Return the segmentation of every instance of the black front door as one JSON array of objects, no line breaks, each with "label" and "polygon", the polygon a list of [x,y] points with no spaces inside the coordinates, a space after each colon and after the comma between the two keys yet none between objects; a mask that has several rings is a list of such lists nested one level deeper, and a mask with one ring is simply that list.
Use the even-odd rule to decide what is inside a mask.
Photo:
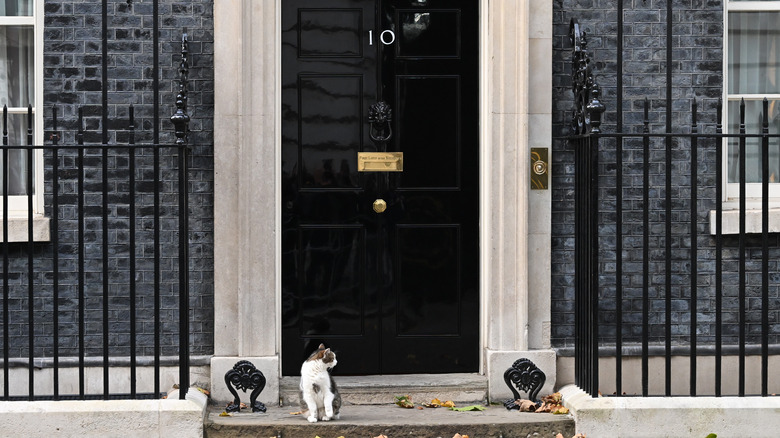
[{"label": "black front door", "polygon": [[[479,219],[478,4],[477,0],[282,0],[282,253],[282,374],[298,375],[302,361],[321,341],[338,352],[338,374],[376,374],[476,372],[479,367]],[[403,152],[403,171],[360,171],[358,152]],[[389,123],[369,117],[369,107],[384,101],[392,111]]]}]

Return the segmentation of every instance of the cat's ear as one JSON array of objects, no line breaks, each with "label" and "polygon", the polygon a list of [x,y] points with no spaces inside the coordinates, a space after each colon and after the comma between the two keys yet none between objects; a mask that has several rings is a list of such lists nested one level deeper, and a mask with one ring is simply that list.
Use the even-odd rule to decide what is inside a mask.
[{"label": "cat's ear", "polygon": [[322,343],[321,343],[318,348],[319,349],[325,349],[325,345]]}]

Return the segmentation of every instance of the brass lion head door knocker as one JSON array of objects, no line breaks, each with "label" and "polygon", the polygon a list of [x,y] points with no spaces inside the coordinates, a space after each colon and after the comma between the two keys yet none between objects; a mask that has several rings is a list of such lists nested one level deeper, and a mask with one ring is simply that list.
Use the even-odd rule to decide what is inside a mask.
[{"label": "brass lion head door knocker", "polygon": [[369,125],[370,125],[369,134],[373,141],[384,144],[390,140],[392,136],[392,128],[391,124],[392,120],[392,110],[388,104],[382,100],[369,107],[368,117]]}]

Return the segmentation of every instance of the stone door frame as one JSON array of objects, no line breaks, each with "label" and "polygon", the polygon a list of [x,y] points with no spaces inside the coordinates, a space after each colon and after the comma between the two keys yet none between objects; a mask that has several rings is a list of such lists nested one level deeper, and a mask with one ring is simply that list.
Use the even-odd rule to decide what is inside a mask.
[{"label": "stone door frame", "polygon": [[[552,4],[530,0],[481,0],[480,107],[480,158],[481,372],[489,377],[491,397],[497,399],[509,394],[503,383],[502,372],[518,357],[531,357],[547,374],[548,387],[555,383],[555,354],[550,348],[550,191],[530,191],[530,147],[547,147],[551,153],[552,67]],[[221,0],[215,3],[215,116],[214,120],[215,210],[215,289],[214,293],[215,349],[211,365],[212,394],[216,401],[231,399],[222,378],[238,359],[251,360],[267,376],[268,384],[260,399],[278,402],[278,382],[280,377],[281,313],[280,164],[280,0]]]}]

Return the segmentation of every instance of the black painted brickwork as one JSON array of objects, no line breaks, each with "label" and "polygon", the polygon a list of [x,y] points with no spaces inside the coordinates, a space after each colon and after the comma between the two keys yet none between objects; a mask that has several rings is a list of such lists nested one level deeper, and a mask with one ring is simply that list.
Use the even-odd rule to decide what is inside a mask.
[{"label": "black painted brickwork", "polygon": [[[663,133],[666,127],[667,45],[667,1],[650,0],[623,1],[622,113],[618,113],[618,21],[617,2],[602,0],[554,0],[553,120],[554,124],[552,242],[552,341],[557,348],[574,345],[574,150],[562,137],[568,134],[572,102],[570,69],[571,49],[568,39],[569,20],[575,16],[586,33],[597,81],[601,86],[606,111],[603,132],[617,132],[621,115],[624,132],[641,132],[645,97],[650,101],[650,132]],[[641,140],[626,140],[622,157],[617,160],[614,140],[601,140],[599,192],[600,202],[600,334],[603,342],[614,342],[616,329],[615,296],[616,273],[615,184],[616,166],[623,165],[623,252],[623,339],[626,344],[642,341],[642,212],[643,156]],[[688,140],[674,140],[672,147],[672,255],[665,252],[666,156],[664,140],[653,140],[650,149],[650,342],[661,342],[665,335],[667,258],[671,260],[671,329],[673,345],[690,345],[690,200],[691,150]],[[699,104],[699,131],[714,132],[717,100],[722,94],[723,2],[714,0],[673,0],[672,77],[672,132],[689,132],[691,121],[690,108],[694,96]],[[715,142],[700,140],[697,161],[698,276],[697,339],[699,345],[715,343],[715,241],[709,234],[709,212],[716,206]],[[723,343],[737,343],[738,280],[737,275],[737,238],[724,239],[723,266]],[[747,286],[747,342],[755,344],[761,340],[761,259],[760,238],[748,239]],[[780,299],[778,294],[780,245],[777,235],[770,236],[770,343],[780,342]]]},{"label": "black painted brickwork", "polygon": [[[135,105],[136,143],[152,144],[155,140],[154,74],[159,76],[159,143],[171,144],[174,137],[170,117],[174,112],[183,28],[189,32],[190,70],[189,100],[191,157],[189,178],[190,246],[190,339],[192,355],[213,353],[213,197],[213,2],[209,0],[180,1],[158,0],[159,66],[153,64],[154,1],[108,0],[107,43],[107,82],[103,82],[102,2],[93,0],[71,1],[46,0],[45,7],[44,52],[44,114],[47,144],[51,133],[53,106],[59,110],[61,144],[74,144],[78,106],[84,107],[85,144],[102,143],[103,87],[108,87],[108,144],[128,144],[128,105]],[[128,151],[118,148],[109,150],[109,277],[109,340],[111,356],[129,355],[129,224]],[[77,322],[78,308],[77,174],[74,150],[60,153],[59,266],[60,356],[75,356],[78,352]],[[86,150],[85,168],[86,332],[86,356],[102,356],[103,335],[102,178],[102,152],[96,148]],[[178,353],[178,237],[176,153],[171,149],[161,150],[161,243],[164,248],[161,258],[161,302],[163,355]],[[136,162],[137,220],[137,338],[139,355],[151,354],[153,342],[152,187],[152,148],[138,149]],[[53,355],[52,244],[37,243],[34,250],[35,356]],[[11,357],[28,356],[28,320],[27,309],[28,277],[26,244],[11,244],[9,319]],[[46,215],[52,216],[51,152],[46,152]]]}]

